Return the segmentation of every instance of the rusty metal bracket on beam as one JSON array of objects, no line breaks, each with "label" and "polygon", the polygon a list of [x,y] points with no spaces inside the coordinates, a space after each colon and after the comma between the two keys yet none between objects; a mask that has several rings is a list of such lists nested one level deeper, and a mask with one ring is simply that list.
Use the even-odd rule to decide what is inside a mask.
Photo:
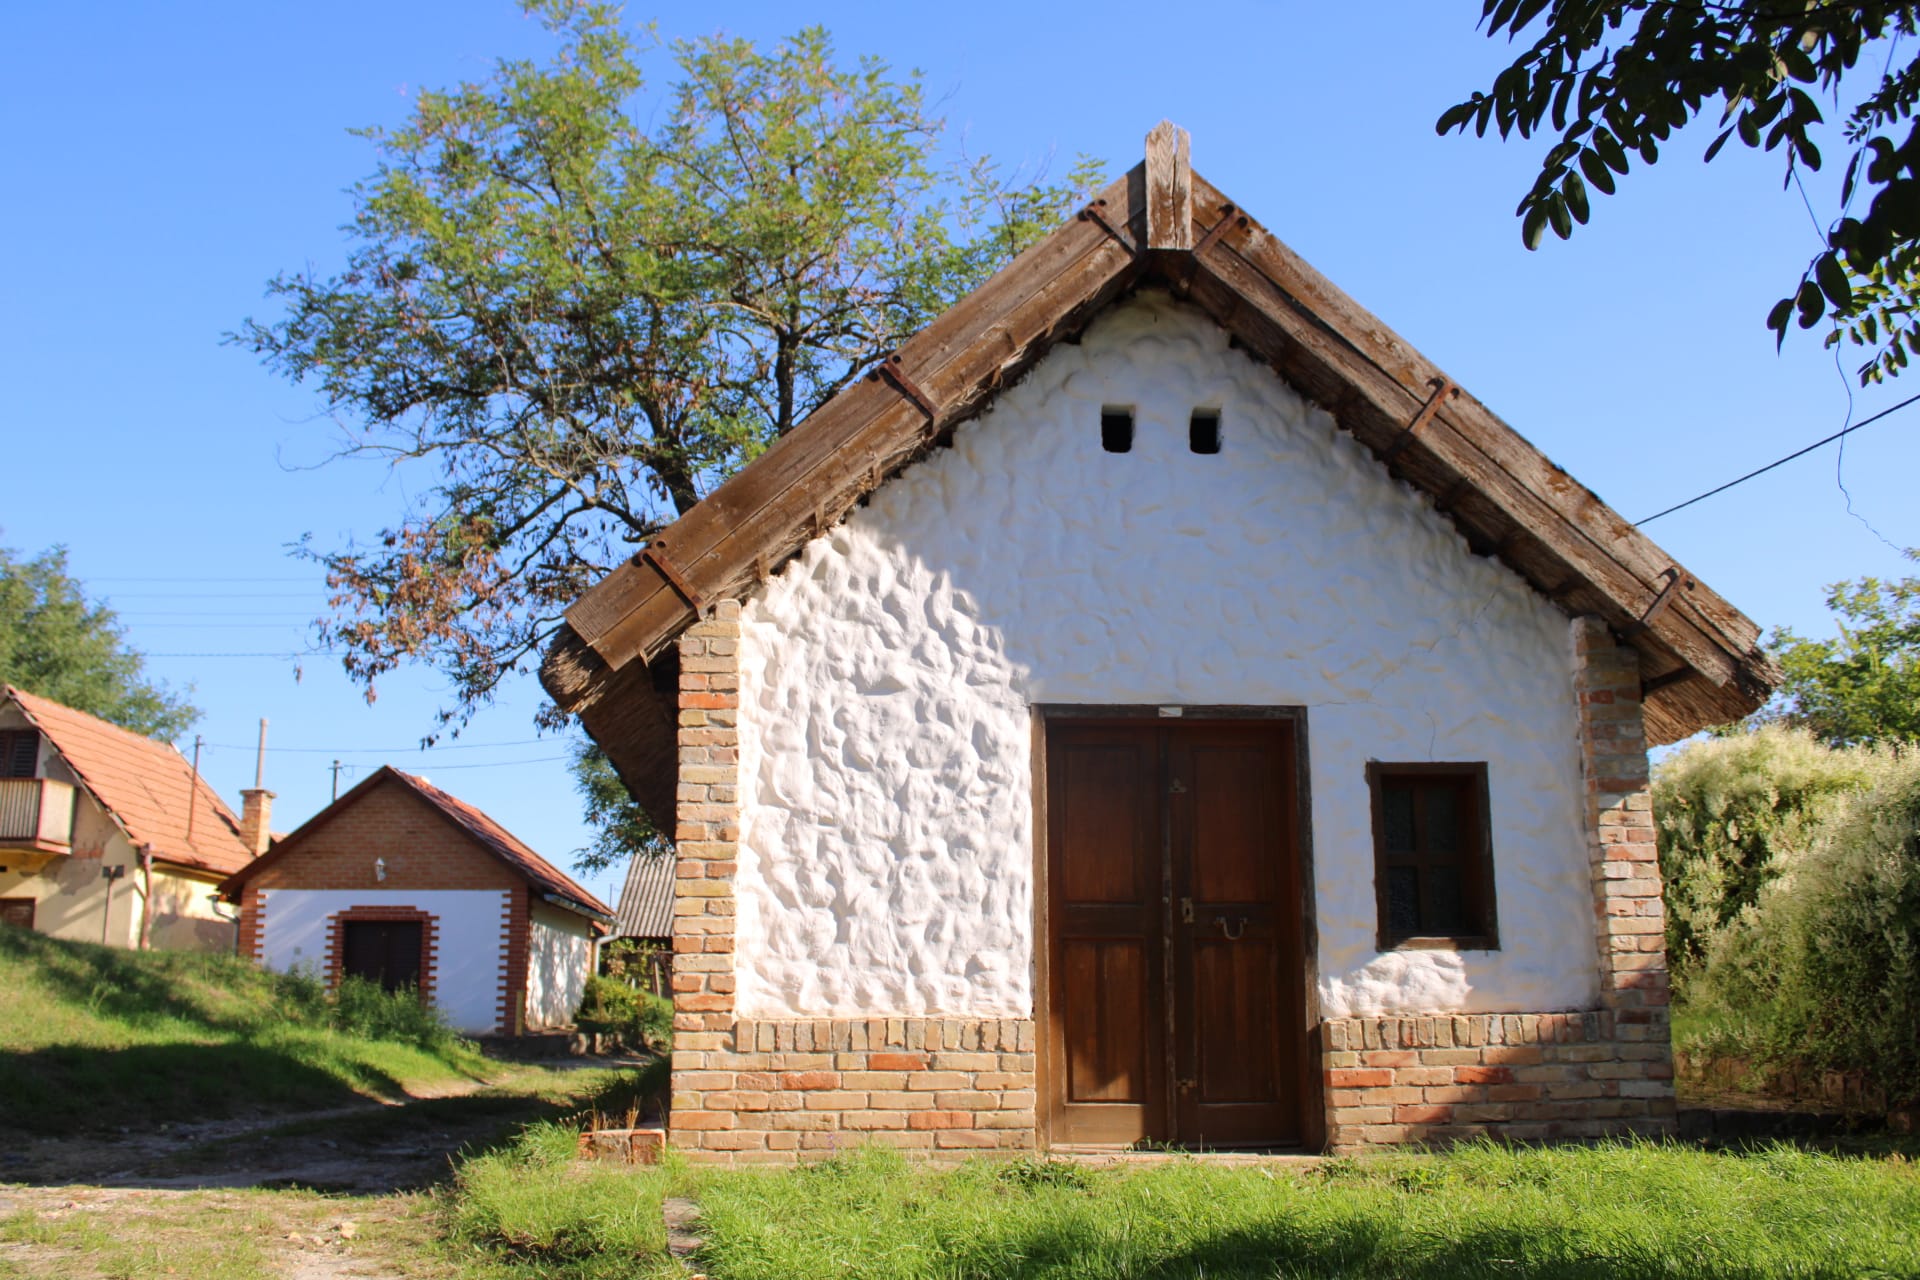
[{"label": "rusty metal bracket on beam", "polygon": [[908,376],[897,354],[888,353],[868,376],[885,381],[917,405],[927,416],[930,426],[938,421],[939,409],[929,396]]},{"label": "rusty metal bracket on beam", "polygon": [[1138,256],[1138,247],[1106,217],[1103,211],[1105,200],[1096,200],[1081,210],[1077,216],[1080,220],[1093,222],[1132,256]]},{"label": "rusty metal bracket on beam", "polygon": [[1240,214],[1235,206],[1230,203],[1222,206],[1222,217],[1204,233],[1191,252],[1197,258],[1210,248],[1233,226],[1245,227],[1248,220],[1244,214]]},{"label": "rusty metal bracket on beam", "polygon": [[1248,225],[1246,216],[1238,213],[1234,205],[1226,204],[1222,206],[1222,216],[1205,232],[1176,269],[1177,278],[1173,281],[1176,294],[1183,298],[1189,296],[1195,278],[1200,268],[1202,255],[1216,243],[1231,227]]},{"label": "rusty metal bracket on beam", "polygon": [[642,549],[637,558],[647,563],[659,573],[695,614],[704,616],[707,611],[707,604],[700,592],[685,578],[667,555],[665,542],[657,541]]},{"label": "rusty metal bracket on beam", "polygon": [[1410,423],[1388,445],[1380,455],[1383,463],[1391,464],[1396,457],[1417,438],[1419,432],[1431,422],[1445,399],[1458,395],[1458,388],[1449,377],[1441,376],[1430,380],[1429,384],[1433,389],[1432,394]]},{"label": "rusty metal bracket on beam", "polygon": [[1622,638],[1630,641],[1648,632],[1654,622],[1670,605],[1680,590],[1693,588],[1693,581],[1684,574],[1677,565],[1671,565],[1661,573],[1668,581],[1640,618],[1622,628],[1620,632]]}]

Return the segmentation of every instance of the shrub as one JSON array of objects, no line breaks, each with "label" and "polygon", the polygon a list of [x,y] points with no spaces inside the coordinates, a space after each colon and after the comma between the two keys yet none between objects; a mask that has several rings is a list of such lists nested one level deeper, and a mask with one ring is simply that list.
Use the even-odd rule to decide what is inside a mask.
[{"label": "shrub", "polygon": [[1828,748],[1804,731],[1775,725],[1750,733],[1699,742],[1669,756],[1654,770],[1653,801],[1665,894],[1669,967],[1681,992],[1720,932],[1759,901],[1762,890],[1794,859],[1810,848],[1822,824],[1890,767],[1892,756],[1885,751]]},{"label": "shrub", "polygon": [[338,984],[327,1021],[335,1030],[365,1039],[399,1041],[432,1050],[452,1049],[460,1040],[438,1008],[421,1000],[417,990],[386,991],[379,984],[348,975]]},{"label": "shrub", "polygon": [[1768,1058],[1804,1062],[1826,1069],[1861,1072],[1896,1103],[1920,1099],[1920,755],[1910,751],[1888,762],[1873,789],[1853,796],[1821,827],[1811,848],[1796,858],[1710,951],[1698,987],[1703,1002],[1735,1013],[1734,1027]]},{"label": "shrub", "polygon": [[602,975],[589,976],[574,1022],[582,1031],[610,1037],[626,1048],[661,1054],[670,1052],[672,1039],[672,1004],[669,1000],[638,989],[620,980]]}]

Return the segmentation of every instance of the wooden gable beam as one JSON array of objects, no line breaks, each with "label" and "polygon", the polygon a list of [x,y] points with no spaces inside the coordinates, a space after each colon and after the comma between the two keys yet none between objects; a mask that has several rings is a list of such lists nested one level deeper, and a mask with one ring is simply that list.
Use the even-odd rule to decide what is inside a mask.
[{"label": "wooden gable beam", "polygon": [[1188,132],[1163,119],[1147,136],[1144,166],[1145,183],[1146,244],[1149,249],[1170,250],[1191,250],[1194,244],[1193,224],[1192,175],[1190,163],[1190,138]]}]

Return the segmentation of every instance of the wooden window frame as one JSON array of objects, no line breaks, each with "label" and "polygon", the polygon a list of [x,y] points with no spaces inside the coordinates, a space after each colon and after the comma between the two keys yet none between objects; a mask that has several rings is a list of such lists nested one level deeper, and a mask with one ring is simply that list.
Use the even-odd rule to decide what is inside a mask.
[{"label": "wooden window frame", "polygon": [[[1369,761],[1366,767],[1373,839],[1377,922],[1376,944],[1380,952],[1414,949],[1499,950],[1488,766],[1486,762],[1405,763]],[[1474,809],[1477,829],[1469,829],[1457,863],[1461,877],[1461,889],[1468,919],[1480,927],[1456,934],[1398,934],[1390,929],[1388,867],[1405,860],[1396,854],[1391,863],[1386,849],[1384,799],[1386,781],[1398,779],[1452,779],[1458,782]]]}]

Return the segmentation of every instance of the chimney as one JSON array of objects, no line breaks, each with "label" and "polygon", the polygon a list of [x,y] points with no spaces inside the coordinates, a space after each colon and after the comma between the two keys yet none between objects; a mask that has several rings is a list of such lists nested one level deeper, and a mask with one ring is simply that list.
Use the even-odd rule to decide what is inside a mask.
[{"label": "chimney", "polygon": [[256,858],[266,851],[270,842],[270,824],[271,806],[276,793],[259,787],[242,790],[243,804],[240,825],[241,838]]},{"label": "chimney", "polygon": [[241,838],[256,859],[267,850],[271,839],[270,824],[271,804],[276,794],[264,789],[264,770],[268,725],[268,720],[263,717],[259,723],[255,787],[241,791],[243,802],[240,830]]}]

